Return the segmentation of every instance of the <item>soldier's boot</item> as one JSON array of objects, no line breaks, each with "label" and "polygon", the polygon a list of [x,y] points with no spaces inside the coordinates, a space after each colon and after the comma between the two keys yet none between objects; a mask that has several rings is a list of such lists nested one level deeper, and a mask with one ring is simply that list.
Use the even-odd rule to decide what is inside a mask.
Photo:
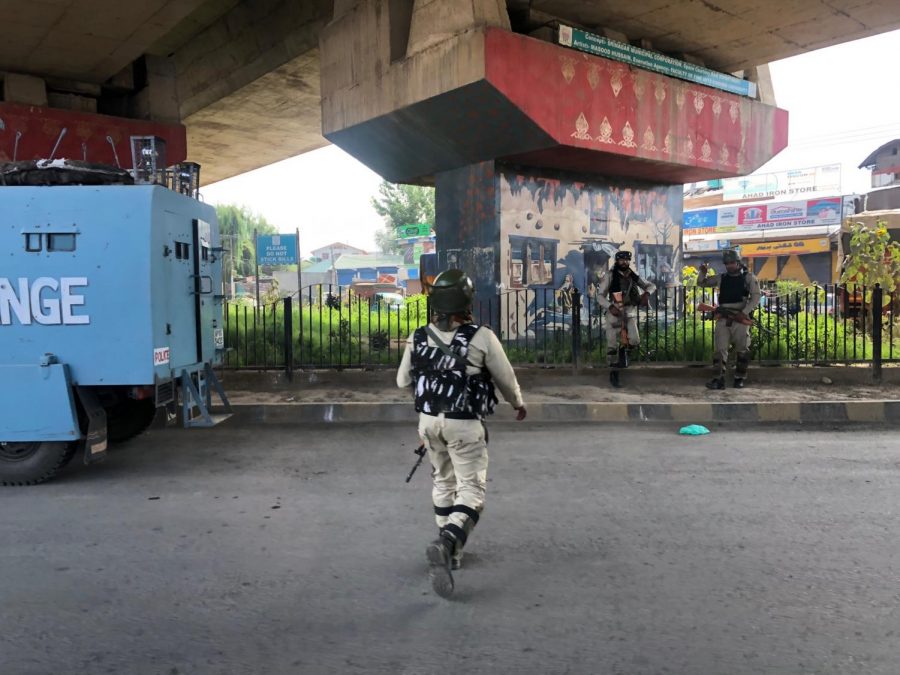
[{"label": "soldier's boot", "polygon": [[706,388],[713,390],[721,390],[725,389],[725,381],[724,377],[721,376],[713,378],[706,383]]},{"label": "soldier's boot", "polygon": [[617,367],[618,361],[618,349],[615,347],[610,347],[607,351],[607,365],[611,368]]},{"label": "soldier's boot", "polygon": [[622,385],[620,381],[620,374],[619,370],[614,368],[610,370],[609,381],[610,379],[610,385],[614,388],[622,388]]},{"label": "soldier's boot", "polygon": [[734,380],[734,387],[740,389],[745,387],[745,380],[750,363],[750,355],[749,351],[737,353]]},{"label": "soldier's boot", "polygon": [[429,576],[434,591],[440,596],[444,598],[450,597],[454,589],[454,583],[451,571],[452,559],[456,542],[448,535],[443,533],[427,547],[426,554],[429,564]]},{"label": "soldier's boot", "polygon": [[451,562],[451,570],[455,571],[460,569],[462,566],[463,554],[463,550],[459,549],[452,555]]}]

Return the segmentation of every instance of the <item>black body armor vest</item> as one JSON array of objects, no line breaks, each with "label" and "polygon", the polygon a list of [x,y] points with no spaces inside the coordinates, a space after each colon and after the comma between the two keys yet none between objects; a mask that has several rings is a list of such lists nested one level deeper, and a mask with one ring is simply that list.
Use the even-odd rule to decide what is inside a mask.
[{"label": "black body armor vest", "polygon": [[719,298],[719,303],[739,303],[745,300],[750,294],[749,286],[747,282],[747,270],[743,269],[742,274],[735,276],[730,275],[726,272],[723,272],[720,279]]},{"label": "black body armor vest", "polygon": [[483,368],[481,373],[471,375],[467,373],[467,356],[469,343],[480,327],[474,324],[466,324],[458,328],[448,348],[450,353],[446,353],[439,346],[431,347],[428,343],[428,333],[425,327],[418,328],[413,335],[412,372],[415,389],[415,408],[417,412],[433,415],[443,414],[450,419],[481,419],[493,413],[497,400],[494,386],[489,373]]},{"label": "black body armor vest", "polygon": [[619,292],[623,292],[623,305],[639,306],[642,293],[640,286],[638,285],[639,277],[633,271],[627,279],[624,276],[619,270],[614,268],[611,272],[612,276],[609,288],[609,300],[613,299],[613,293]]}]

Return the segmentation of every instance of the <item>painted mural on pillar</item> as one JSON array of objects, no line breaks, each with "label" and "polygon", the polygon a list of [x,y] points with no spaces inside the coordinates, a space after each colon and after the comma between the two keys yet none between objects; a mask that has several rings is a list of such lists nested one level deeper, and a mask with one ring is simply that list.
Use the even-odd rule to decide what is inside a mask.
[{"label": "painted mural on pillar", "polygon": [[512,326],[532,326],[536,318],[549,311],[571,312],[571,290],[573,286],[592,299],[584,305],[596,309],[596,289],[617,251],[626,250],[633,252],[633,267],[638,274],[660,287],[677,285],[681,254],[682,186],[659,186],[589,182],[532,173],[504,171],[500,175],[501,264],[500,285],[505,290],[533,289],[527,306],[508,305],[503,321],[511,336],[522,331]]}]

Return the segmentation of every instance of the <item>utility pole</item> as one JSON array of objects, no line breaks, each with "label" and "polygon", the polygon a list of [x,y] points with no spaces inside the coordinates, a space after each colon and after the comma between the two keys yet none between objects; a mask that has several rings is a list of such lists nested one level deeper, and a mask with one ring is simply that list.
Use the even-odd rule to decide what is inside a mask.
[{"label": "utility pole", "polygon": [[302,307],[302,273],[301,269],[302,265],[302,257],[300,253],[300,249],[299,228],[296,228],[295,233],[296,238],[297,260],[297,272],[298,294],[298,300],[301,307]]},{"label": "utility pole", "polygon": [[230,240],[229,257],[229,279],[230,297],[233,299],[235,295],[235,279],[234,281],[235,273],[235,246],[236,234],[228,234],[224,236]]},{"label": "utility pole", "polygon": [[254,228],[254,247],[255,269],[256,291],[256,309],[259,310],[260,304],[260,289],[258,251],[258,232],[256,228]]},{"label": "utility pole", "polygon": [[329,246],[329,254],[331,262],[332,282],[332,286],[337,286],[337,278],[335,265],[334,254],[333,246]]}]

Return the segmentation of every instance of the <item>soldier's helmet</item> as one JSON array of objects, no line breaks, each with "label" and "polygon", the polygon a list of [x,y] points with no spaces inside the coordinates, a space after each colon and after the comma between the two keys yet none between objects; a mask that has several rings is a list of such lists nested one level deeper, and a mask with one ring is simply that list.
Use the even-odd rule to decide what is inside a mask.
[{"label": "soldier's helmet", "polygon": [[433,313],[448,315],[470,311],[473,301],[475,289],[473,281],[462,270],[452,269],[440,273],[433,282],[429,296]]},{"label": "soldier's helmet", "polygon": [[630,262],[632,259],[632,252],[624,250],[618,250],[615,255],[615,261],[625,260]]},{"label": "soldier's helmet", "polygon": [[722,254],[723,263],[740,263],[741,259],[740,255],[737,250],[729,249],[725,249]]}]

